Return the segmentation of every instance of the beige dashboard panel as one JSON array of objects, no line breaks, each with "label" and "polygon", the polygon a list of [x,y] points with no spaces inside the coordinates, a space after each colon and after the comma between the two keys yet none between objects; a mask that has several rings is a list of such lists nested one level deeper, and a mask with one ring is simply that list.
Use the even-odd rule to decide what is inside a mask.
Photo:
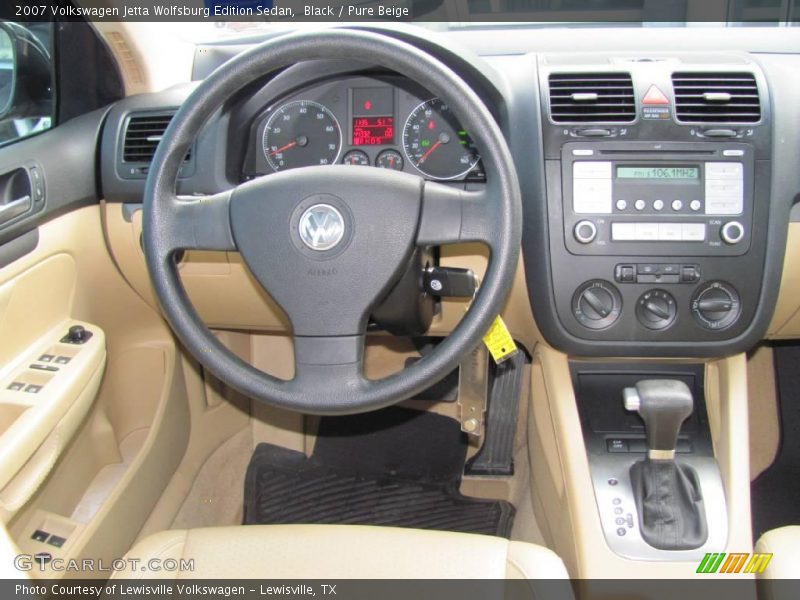
[{"label": "beige dashboard panel", "polygon": [[[246,329],[277,332],[289,331],[288,321],[282,311],[253,278],[238,253],[189,252],[179,266],[182,281],[196,309],[209,327],[223,329]],[[129,219],[124,218],[123,205],[116,203],[106,203],[103,208],[108,244],[114,259],[123,275],[144,300],[154,307],[158,305],[150,282],[140,241],[142,226],[142,210],[134,211]],[[530,349],[541,338],[535,325],[529,303],[523,265],[520,259],[512,289],[502,315],[514,337]],[[442,247],[441,260],[443,265],[473,269],[481,277],[485,271],[488,258],[488,251],[478,243]],[[448,299],[443,301],[441,314],[435,318],[430,333],[444,335],[448,333],[457,325],[468,304],[466,300]]]},{"label": "beige dashboard panel", "polygon": [[778,300],[771,324],[768,329],[768,337],[776,339],[800,337],[800,223],[790,223],[788,233],[780,290]]}]

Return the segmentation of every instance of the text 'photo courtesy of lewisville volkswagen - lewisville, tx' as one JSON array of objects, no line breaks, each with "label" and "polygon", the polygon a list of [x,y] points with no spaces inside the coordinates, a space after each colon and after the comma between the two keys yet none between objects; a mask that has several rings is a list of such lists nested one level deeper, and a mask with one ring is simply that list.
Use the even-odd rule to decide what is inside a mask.
[{"label": "text 'photo courtesy of lewisville volkswagen - lewisville, tx'", "polygon": [[431,600],[793,600],[800,598],[800,85],[800,0],[6,0],[0,7],[0,597],[5,598]]}]

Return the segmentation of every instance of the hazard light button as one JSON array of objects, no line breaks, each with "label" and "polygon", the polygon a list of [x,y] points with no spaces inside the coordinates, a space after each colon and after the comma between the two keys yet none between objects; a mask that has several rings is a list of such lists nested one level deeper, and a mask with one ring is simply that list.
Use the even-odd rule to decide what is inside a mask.
[{"label": "hazard light button", "polygon": [[670,104],[670,101],[664,93],[655,85],[651,85],[644,97],[642,101],[642,105],[666,105]]}]

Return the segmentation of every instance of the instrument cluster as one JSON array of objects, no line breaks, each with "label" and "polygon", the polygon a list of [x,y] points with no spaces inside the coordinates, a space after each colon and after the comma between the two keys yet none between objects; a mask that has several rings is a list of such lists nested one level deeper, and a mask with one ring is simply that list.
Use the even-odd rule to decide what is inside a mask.
[{"label": "instrument cluster", "polygon": [[408,81],[398,78],[353,77],[316,85],[277,101],[268,107],[257,117],[253,128],[251,172],[244,173],[250,177],[306,166],[342,164],[407,171],[435,181],[485,181],[485,176],[477,149],[450,109],[443,101]]}]

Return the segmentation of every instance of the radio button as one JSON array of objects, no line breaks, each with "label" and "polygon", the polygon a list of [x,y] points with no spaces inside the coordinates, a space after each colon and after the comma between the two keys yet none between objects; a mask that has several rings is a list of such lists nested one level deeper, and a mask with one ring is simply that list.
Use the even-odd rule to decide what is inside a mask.
[{"label": "radio button", "polygon": [[636,201],[634,205],[636,209],[640,211],[644,210],[646,206],[646,202],[645,201],[640,199],[641,200],[636,200]]},{"label": "radio button", "polygon": [[743,210],[743,204],[741,200],[737,201],[731,201],[726,198],[707,198],[706,203],[706,209],[705,213],[708,215],[734,215],[741,214]]},{"label": "radio button", "polygon": [[635,223],[635,239],[638,241],[659,241],[659,224],[655,223]]},{"label": "radio button", "polygon": [[636,231],[634,223],[612,223],[612,241],[636,241]]},{"label": "radio button", "polygon": [[682,229],[682,240],[689,242],[704,242],[706,239],[706,224],[702,223],[685,223],[681,225]]},{"label": "radio button", "polygon": [[653,208],[657,211],[661,211],[664,207],[664,202],[661,200],[655,200],[653,204]]},{"label": "radio button", "polygon": [[722,226],[720,235],[724,242],[731,245],[738,243],[744,238],[745,232],[744,228],[741,223],[735,221],[731,221]]},{"label": "radio button", "polygon": [[611,179],[612,175],[612,163],[607,161],[576,161],[573,165],[573,177],[576,179]]},{"label": "radio button", "polygon": [[576,178],[573,182],[573,206],[574,212],[580,214],[584,213],[593,214],[610,214],[612,211],[612,183],[611,179],[584,179]]},{"label": "radio button", "polygon": [[683,207],[683,202],[680,200],[674,200],[671,205],[672,209],[675,211],[680,211]]},{"label": "radio button", "polygon": [[594,223],[588,220],[584,220],[575,225],[574,232],[574,236],[577,241],[582,244],[589,244],[597,237],[597,229]]},{"label": "radio button", "polygon": [[682,240],[682,225],[678,223],[662,223],[658,225],[658,239],[661,241],[667,241],[669,242]]},{"label": "radio button", "polygon": [[705,167],[706,179],[741,179],[743,172],[743,164],[738,162],[720,162],[718,163],[706,163]]},{"label": "radio button", "polygon": [[702,203],[698,200],[692,200],[690,203],[690,209],[695,212],[699,211],[702,207]]}]

